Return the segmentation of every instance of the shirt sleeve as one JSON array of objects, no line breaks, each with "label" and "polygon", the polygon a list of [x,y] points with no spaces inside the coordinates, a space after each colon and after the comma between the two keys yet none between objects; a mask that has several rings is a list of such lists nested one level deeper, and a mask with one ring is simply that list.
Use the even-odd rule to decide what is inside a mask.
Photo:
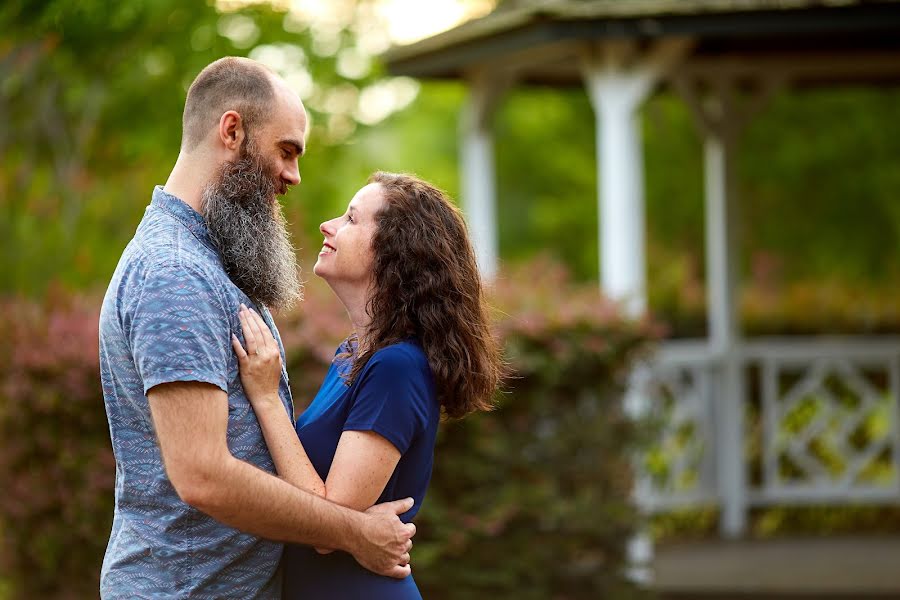
[{"label": "shirt sleeve", "polygon": [[397,347],[389,347],[376,353],[365,366],[360,376],[343,431],[374,431],[389,441],[404,455],[417,435],[424,430],[427,422],[428,408],[432,396],[426,362],[405,350]]},{"label": "shirt sleeve", "polygon": [[144,393],[160,384],[181,381],[193,381],[209,383],[227,392],[231,329],[229,315],[213,281],[200,270],[188,265],[167,265],[148,269],[140,281],[139,292],[127,312],[126,331],[135,364],[144,386]]}]

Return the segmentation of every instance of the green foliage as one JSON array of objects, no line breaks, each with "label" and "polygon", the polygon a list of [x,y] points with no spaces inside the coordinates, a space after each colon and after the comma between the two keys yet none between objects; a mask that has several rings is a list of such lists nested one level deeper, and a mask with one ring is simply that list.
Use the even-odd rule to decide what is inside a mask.
[{"label": "green foliage", "polygon": [[[757,252],[753,257],[749,273],[739,290],[738,301],[743,333],[748,336],[769,335],[864,334],[897,333],[900,329],[900,306],[896,301],[900,279],[873,274],[871,281],[851,284],[837,272],[814,279],[797,277],[788,279],[784,274],[786,260],[771,252]],[[703,337],[706,333],[706,294],[699,257],[686,253],[667,253],[661,246],[651,245],[650,252],[650,309],[670,326],[669,335],[673,337]]]},{"label": "green foliage", "polygon": [[[208,62],[223,55],[279,55],[284,70],[312,77],[303,98],[313,118],[308,153],[300,163],[304,182],[283,200],[300,248],[317,248],[318,223],[339,213],[373,169],[412,171],[457,195],[458,118],[465,92],[462,84],[425,82],[409,107],[382,120],[361,118],[360,111],[372,103],[366,92],[389,80],[377,60],[356,74],[339,68],[344,51],[360,52],[368,62],[361,24],[378,27],[364,1],[352,2],[344,21],[323,30],[261,2],[225,13],[209,3],[143,0],[109,6],[102,2],[14,2],[0,8],[0,112],[9,126],[0,131],[0,261],[7,265],[0,290],[39,297],[54,283],[81,290],[104,286],[155,185],[163,181],[177,154],[183,97],[190,80]],[[737,190],[740,201],[741,273],[747,331],[827,331],[837,321],[843,330],[897,331],[898,325],[891,303],[900,280],[900,206],[895,197],[900,183],[892,158],[900,153],[897,90],[859,88],[782,93],[753,120],[739,142]],[[569,265],[577,280],[596,280],[598,268],[594,116],[582,89],[516,88],[501,102],[495,121],[500,255],[511,265],[546,252]],[[702,335],[704,324],[703,145],[684,102],[668,91],[650,99],[642,114],[645,153],[650,307],[681,335]]]},{"label": "green foliage", "polygon": [[[900,216],[897,203],[900,176],[892,164],[900,152],[900,138],[888,132],[900,122],[900,97],[896,89],[847,89],[783,94],[751,124],[743,141],[741,170],[744,234],[751,246],[784,258],[785,276],[842,277],[851,281],[895,281],[900,271]],[[792,224],[790,228],[778,225],[783,222]],[[795,253],[803,260],[791,260]]]},{"label": "green foliage", "polygon": [[[383,79],[377,68],[355,75],[355,80],[337,74],[338,52],[354,43],[350,31],[339,30],[336,47],[323,49],[316,45],[317,33],[302,22],[285,29],[287,14],[264,4],[246,7],[235,13],[221,13],[208,3],[171,0],[138,0],[109,6],[107,2],[11,2],[0,8],[0,114],[9,126],[0,131],[0,153],[4,158],[0,173],[0,261],[9,266],[0,282],[0,292],[17,292],[40,297],[53,283],[76,289],[95,288],[105,283],[150,198],[152,186],[163,182],[180,148],[182,110],[186,92],[194,76],[207,64],[224,55],[246,55],[275,48],[292,70],[302,69],[316,82],[305,98],[315,128],[310,141],[310,156],[304,160],[304,195],[329,199],[325,206],[334,207],[336,197],[344,204],[369,173],[331,168],[348,151],[335,145],[345,140],[335,132],[357,126],[350,112],[356,105],[339,109],[333,91],[340,89],[345,97],[356,98],[365,87]],[[300,230],[313,234],[322,218],[334,215],[331,209],[320,214],[313,208]],[[286,201],[288,213],[296,215],[296,191]],[[307,202],[312,207],[322,205],[321,200]],[[307,168],[318,177],[307,176]]]},{"label": "green foliage", "polygon": [[[894,505],[882,505],[861,503],[848,505],[789,505],[752,508],[748,513],[748,537],[758,539],[801,537],[878,536],[895,535],[900,532],[900,510]],[[719,511],[714,507],[691,507],[653,515],[650,520],[650,530],[655,540],[662,544],[677,541],[711,538],[718,535]]]},{"label": "green foliage", "polygon": [[[622,377],[656,332],[648,323],[624,321],[614,306],[601,300],[593,286],[574,287],[560,268],[543,261],[500,280],[492,294],[498,307],[497,332],[504,342],[514,374],[495,411],[444,425],[436,451],[433,479],[420,517],[415,553],[416,577],[428,598],[485,598],[489,596],[535,598],[630,598],[636,593],[622,577],[624,543],[636,526],[636,515],[627,501],[631,486],[628,457],[638,438],[637,426],[623,417],[620,405]],[[0,303],[0,361],[9,367],[0,372],[0,481],[4,481],[0,505],[0,581],[8,577],[14,598],[82,598],[96,595],[99,568],[109,535],[115,470],[98,376],[97,298],[66,299],[61,296],[42,304],[7,300]],[[334,297],[318,279],[307,286],[305,301],[298,311],[278,317],[298,411],[312,398],[329,365],[338,342],[349,333],[350,323]],[[548,285],[533,286],[538,278]]]},{"label": "green foliage", "polygon": [[582,280],[596,280],[598,271],[598,227],[594,134],[592,110],[583,91],[534,89],[513,91],[506,99],[495,120],[497,154],[499,227],[501,255],[513,261],[528,259],[538,247],[564,260]]}]

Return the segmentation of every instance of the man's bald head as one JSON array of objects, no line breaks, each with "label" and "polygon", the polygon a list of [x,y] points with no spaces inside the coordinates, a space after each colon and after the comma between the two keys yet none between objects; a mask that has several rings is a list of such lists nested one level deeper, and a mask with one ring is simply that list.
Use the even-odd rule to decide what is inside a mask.
[{"label": "man's bald head", "polygon": [[183,115],[182,150],[192,151],[218,123],[223,113],[231,110],[240,114],[245,135],[249,136],[249,132],[252,127],[263,123],[274,107],[276,95],[273,80],[273,73],[265,66],[250,59],[238,57],[225,57],[214,62],[204,68],[192,83],[188,92]]}]

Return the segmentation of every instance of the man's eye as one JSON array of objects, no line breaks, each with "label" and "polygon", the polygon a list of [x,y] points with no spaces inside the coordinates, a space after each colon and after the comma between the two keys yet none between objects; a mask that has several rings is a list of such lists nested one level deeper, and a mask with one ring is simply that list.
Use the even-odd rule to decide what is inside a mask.
[{"label": "man's eye", "polygon": [[353,217],[351,215],[347,215],[347,218],[348,222],[354,222]]}]

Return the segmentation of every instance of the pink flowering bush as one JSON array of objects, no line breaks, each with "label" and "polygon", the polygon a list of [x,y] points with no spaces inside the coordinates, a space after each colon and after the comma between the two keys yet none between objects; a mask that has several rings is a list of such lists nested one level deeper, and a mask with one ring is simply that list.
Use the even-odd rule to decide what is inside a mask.
[{"label": "pink flowering bush", "polygon": [[81,299],[37,305],[21,301],[5,301],[0,308],[0,365],[0,479],[2,486],[0,505],[0,566],[19,596],[33,598],[83,598],[89,590],[96,594],[97,577],[111,522],[115,468],[99,381],[98,330],[99,303]]},{"label": "pink flowering bush", "polygon": [[[504,344],[512,374],[499,398],[495,411],[444,424],[436,450],[432,482],[419,518],[413,567],[425,597],[436,599],[507,597],[528,598],[630,597],[634,592],[622,579],[623,545],[635,527],[635,516],[627,501],[631,483],[627,454],[637,437],[636,424],[623,417],[620,404],[623,377],[632,362],[659,333],[650,323],[624,320],[614,305],[602,299],[594,285],[575,287],[557,264],[542,261],[501,276],[489,292],[496,310],[496,332]],[[99,570],[111,526],[115,468],[99,380],[97,325],[100,297],[56,298],[39,304],[21,300],[0,300],[0,365],[0,483],[0,581],[6,578],[15,598],[86,598],[97,594]],[[275,315],[286,349],[295,405],[301,411],[312,398],[329,365],[336,346],[350,332],[350,323],[339,302],[319,280],[308,282],[304,302],[291,314]]]}]

